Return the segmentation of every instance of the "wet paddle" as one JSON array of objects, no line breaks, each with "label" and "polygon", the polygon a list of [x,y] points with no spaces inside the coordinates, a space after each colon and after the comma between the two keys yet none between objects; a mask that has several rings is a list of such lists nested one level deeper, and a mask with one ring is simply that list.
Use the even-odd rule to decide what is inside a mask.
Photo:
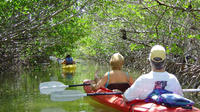
[{"label": "wet paddle", "polygon": [[42,94],[49,94],[53,92],[60,91],[66,90],[64,89],[70,87],[82,86],[91,85],[89,84],[82,84],[70,85],[66,85],[61,82],[57,81],[49,81],[51,82],[46,82],[40,83],[39,87],[41,95]]},{"label": "wet paddle", "polygon": [[101,93],[82,93],[81,91],[75,90],[66,90],[62,91],[59,91],[51,93],[51,100],[54,101],[73,101],[81,98],[86,96],[90,96],[103,95],[118,95],[123,93],[119,92],[115,92]]}]

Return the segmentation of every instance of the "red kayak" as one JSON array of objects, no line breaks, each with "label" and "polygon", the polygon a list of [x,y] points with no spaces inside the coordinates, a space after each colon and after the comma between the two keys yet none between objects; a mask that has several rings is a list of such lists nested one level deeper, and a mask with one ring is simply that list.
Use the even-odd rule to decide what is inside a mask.
[{"label": "red kayak", "polygon": [[[93,99],[100,103],[116,109],[125,112],[200,112],[200,110],[198,108],[194,107],[191,108],[193,109],[185,109],[181,107],[177,107],[171,108],[161,105],[160,105],[153,103],[147,103],[143,100],[135,100],[131,102],[127,102],[129,103],[123,101],[122,95],[98,95],[96,96],[91,96]],[[84,86],[84,89],[86,93],[96,93],[100,92],[103,93],[114,92],[106,88],[102,88],[96,91],[93,91],[91,87],[92,86]],[[88,83],[91,81],[84,81],[84,83]]]}]

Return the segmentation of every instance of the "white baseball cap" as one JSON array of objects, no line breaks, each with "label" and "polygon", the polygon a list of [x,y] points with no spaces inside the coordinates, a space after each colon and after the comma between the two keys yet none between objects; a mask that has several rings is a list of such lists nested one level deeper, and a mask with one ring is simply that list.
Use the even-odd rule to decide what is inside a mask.
[{"label": "white baseball cap", "polygon": [[155,62],[163,62],[161,61],[165,60],[166,56],[165,48],[163,46],[159,45],[156,45],[152,47],[149,57],[149,59]]}]

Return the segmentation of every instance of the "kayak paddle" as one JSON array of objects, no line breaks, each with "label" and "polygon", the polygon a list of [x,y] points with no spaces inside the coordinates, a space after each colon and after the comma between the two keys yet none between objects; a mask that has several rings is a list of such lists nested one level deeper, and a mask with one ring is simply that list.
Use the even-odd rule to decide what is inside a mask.
[{"label": "kayak paddle", "polygon": [[115,92],[101,93],[82,93],[81,91],[77,90],[65,90],[61,91],[58,91],[51,93],[51,100],[54,101],[73,101],[81,98],[86,96],[90,96],[103,95],[118,95],[123,93],[121,92]]},{"label": "kayak paddle", "polygon": [[183,89],[183,92],[200,92],[200,89]]},{"label": "kayak paddle", "polygon": [[[61,82],[57,81],[48,81],[50,82],[46,82],[40,83],[39,87],[41,95],[42,94],[49,94],[53,92],[60,91],[66,90],[64,89],[70,87],[82,86],[86,86],[91,84],[82,84],[70,85],[66,85]],[[183,89],[183,92],[200,92],[200,89]]]},{"label": "kayak paddle", "polygon": [[[54,101],[73,101],[81,98],[86,96],[90,96],[103,95],[115,95],[124,94],[121,92],[116,92],[100,93],[82,93],[81,91],[77,90],[62,90],[64,91],[60,91],[52,92],[51,95],[51,100]],[[183,92],[200,92],[200,89],[183,89]]]},{"label": "kayak paddle", "polygon": [[53,92],[60,91],[66,90],[64,89],[70,87],[82,86],[91,85],[89,84],[84,84],[70,85],[66,85],[61,82],[57,81],[49,81],[51,82],[46,82],[40,83],[39,87],[41,95],[42,94],[49,94]]}]

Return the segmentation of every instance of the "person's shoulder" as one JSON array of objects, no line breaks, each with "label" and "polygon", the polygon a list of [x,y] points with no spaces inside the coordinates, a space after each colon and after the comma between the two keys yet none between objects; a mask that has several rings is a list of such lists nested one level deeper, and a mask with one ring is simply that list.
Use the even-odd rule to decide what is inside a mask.
[{"label": "person's shoulder", "polygon": [[104,77],[107,77],[109,73],[110,72],[106,72],[104,75]]},{"label": "person's shoulder", "polygon": [[169,76],[171,78],[176,78],[176,76],[174,74],[166,72]]},{"label": "person's shoulder", "polygon": [[108,78],[108,72],[106,72],[101,79],[102,80],[107,80]]},{"label": "person's shoulder", "polygon": [[143,74],[136,79],[139,81],[149,79],[149,75],[150,76],[148,72],[147,74]]},{"label": "person's shoulder", "polygon": [[153,78],[154,80],[154,76],[152,70],[151,72],[145,73],[138,77],[138,80],[143,82],[148,81],[152,81]]},{"label": "person's shoulder", "polygon": [[149,79],[147,74],[143,74],[139,76],[134,82],[136,84],[143,84],[148,81],[149,81],[150,77]]},{"label": "person's shoulder", "polygon": [[148,72],[150,73],[145,73],[140,76],[143,78],[145,78],[149,77],[153,75],[152,72]]},{"label": "person's shoulder", "polygon": [[120,71],[120,74],[124,75],[128,76],[126,75],[131,76],[129,75],[130,73],[124,71]]}]

